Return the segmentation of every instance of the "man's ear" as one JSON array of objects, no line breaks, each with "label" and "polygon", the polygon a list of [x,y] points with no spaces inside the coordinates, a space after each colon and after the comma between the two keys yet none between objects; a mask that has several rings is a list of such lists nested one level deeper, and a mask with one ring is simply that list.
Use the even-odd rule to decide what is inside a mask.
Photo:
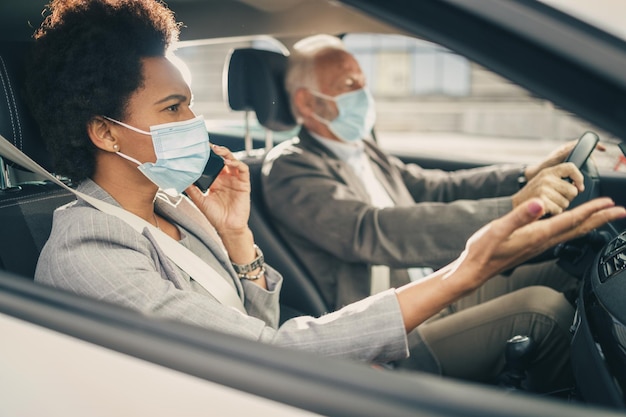
[{"label": "man's ear", "polygon": [[117,140],[111,129],[111,123],[112,123],[100,116],[95,116],[87,122],[87,131],[90,139],[95,146],[102,150],[109,152],[117,152],[119,149],[119,145]]},{"label": "man's ear", "polygon": [[294,97],[294,102],[295,106],[298,110],[301,116],[305,118],[310,118],[314,111],[314,97],[308,90],[304,88],[300,88],[295,92]]}]

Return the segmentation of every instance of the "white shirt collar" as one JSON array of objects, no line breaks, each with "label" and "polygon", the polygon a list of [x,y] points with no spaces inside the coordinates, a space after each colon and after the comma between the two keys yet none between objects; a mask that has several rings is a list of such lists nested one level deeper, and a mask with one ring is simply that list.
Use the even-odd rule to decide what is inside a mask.
[{"label": "white shirt collar", "polygon": [[364,144],[362,140],[360,140],[353,142],[346,142],[329,139],[309,131],[312,137],[336,154],[338,158],[349,164],[357,173],[361,173],[363,169],[364,151]]}]

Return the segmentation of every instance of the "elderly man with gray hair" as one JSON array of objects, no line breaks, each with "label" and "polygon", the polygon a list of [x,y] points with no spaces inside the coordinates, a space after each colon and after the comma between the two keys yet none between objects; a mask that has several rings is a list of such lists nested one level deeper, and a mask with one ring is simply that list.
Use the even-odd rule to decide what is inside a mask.
[{"label": "elderly man with gray hair", "polygon": [[[420,279],[414,267],[440,268],[461,254],[468,237],[483,225],[509,212],[530,198],[540,198],[549,213],[561,213],[583,188],[583,176],[573,164],[562,163],[574,144],[569,143],[556,150],[538,166],[494,166],[451,172],[423,169],[415,164],[405,164],[382,150],[369,136],[375,121],[374,101],[358,62],[337,37],[318,34],[302,40],[294,46],[285,77],[285,84],[293,114],[302,126],[298,137],[274,147],[264,162],[262,183],[266,203],[280,231],[316,281],[328,305],[336,309],[370,295]],[[552,389],[568,379],[569,328],[575,311],[564,294],[578,289],[578,280],[563,271],[552,261],[518,268],[509,276],[496,276],[471,294],[448,306],[412,332],[413,342],[432,354],[438,372],[465,378],[491,380],[502,367],[505,341],[516,334],[530,334],[542,347],[536,361],[556,365],[556,374],[542,376]]]}]

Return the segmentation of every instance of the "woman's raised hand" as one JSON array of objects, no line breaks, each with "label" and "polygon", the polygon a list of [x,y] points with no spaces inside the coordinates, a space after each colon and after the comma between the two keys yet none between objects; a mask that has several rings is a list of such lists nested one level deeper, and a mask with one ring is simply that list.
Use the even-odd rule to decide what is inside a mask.
[{"label": "woman's raised hand", "polygon": [[475,290],[489,279],[503,271],[508,270],[558,244],[583,235],[604,224],[626,216],[626,209],[615,205],[610,198],[600,198],[592,200],[573,209],[551,217],[539,220],[546,210],[541,199],[536,198],[524,202],[507,214],[489,223],[475,233],[468,239],[465,250],[455,261],[430,275],[427,279],[410,284],[397,289],[397,293],[406,328],[409,331],[451,303]]}]

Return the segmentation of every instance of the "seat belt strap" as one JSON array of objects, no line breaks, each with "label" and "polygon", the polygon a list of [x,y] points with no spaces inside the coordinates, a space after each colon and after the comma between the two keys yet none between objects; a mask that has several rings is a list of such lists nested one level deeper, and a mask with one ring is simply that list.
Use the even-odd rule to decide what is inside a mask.
[{"label": "seat belt strap", "polygon": [[246,312],[241,299],[234,288],[213,268],[188,249],[162,231],[143,219],[122,208],[94,198],[69,187],[18,149],[0,134],[0,155],[29,170],[40,175],[73,193],[98,210],[117,217],[124,221],[140,233],[147,227],[169,259],[188,274],[193,280],[197,282],[222,304],[232,307],[245,314]]}]

